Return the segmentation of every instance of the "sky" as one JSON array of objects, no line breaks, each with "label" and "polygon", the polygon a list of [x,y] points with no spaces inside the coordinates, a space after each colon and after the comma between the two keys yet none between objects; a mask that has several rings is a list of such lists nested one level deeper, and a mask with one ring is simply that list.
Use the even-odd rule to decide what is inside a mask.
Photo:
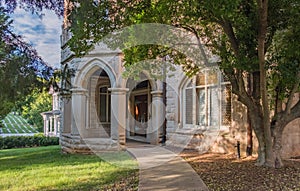
[{"label": "sky", "polygon": [[60,64],[60,37],[61,31],[62,19],[57,17],[53,12],[49,11],[44,11],[45,16],[41,20],[37,15],[33,15],[29,12],[27,12],[21,9],[17,9],[12,16],[13,20],[14,20],[13,25],[15,33],[23,36],[24,40],[29,43],[32,44],[44,61],[48,63],[51,66],[55,68],[59,68]]}]

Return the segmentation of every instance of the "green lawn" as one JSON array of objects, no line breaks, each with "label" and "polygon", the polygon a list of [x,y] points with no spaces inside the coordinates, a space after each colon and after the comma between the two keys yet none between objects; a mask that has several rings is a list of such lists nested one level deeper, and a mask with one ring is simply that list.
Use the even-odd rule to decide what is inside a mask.
[{"label": "green lawn", "polygon": [[[59,146],[49,146],[47,147],[19,149],[0,150],[0,190],[71,190],[103,190],[114,187],[127,188],[123,190],[137,190],[138,179],[137,176],[137,170],[125,169],[118,166],[114,166],[102,160],[97,155],[79,155],[61,154]],[[129,163],[134,164],[136,162],[128,158]]]}]

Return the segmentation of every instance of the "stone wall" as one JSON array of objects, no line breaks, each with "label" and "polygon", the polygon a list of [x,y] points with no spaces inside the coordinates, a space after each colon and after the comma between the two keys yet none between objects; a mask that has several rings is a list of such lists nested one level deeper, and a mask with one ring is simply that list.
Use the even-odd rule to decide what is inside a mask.
[{"label": "stone wall", "polygon": [[[197,149],[200,151],[205,151],[210,150],[210,152],[229,153],[236,153],[236,147],[237,141],[240,141],[241,147],[241,152],[244,156],[246,152],[247,142],[247,116],[246,107],[237,100],[236,96],[232,96],[232,119],[231,126],[227,127],[223,127],[217,132],[210,131],[209,129],[201,129],[200,127],[190,128],[185,127],[182,123],[182,114],[180,111],[184,112],[181,107],[182,107],[182,92],[181,90],[183,86],[186,79],[180,67],[176,67],[176,71],[171,72],[166,76],[171,76],[166,78],[167,88],[166,114],[167,124],[167,145],[170,145],[178,147],[184,147],[188,149]],[[254,150],[256,150],[258,143],[253,132],[253,138]],[[207,145],[204,144],[209,144],[209,148]]]},{"label": "stone wall", "polygon": [[283,158],[300,157],[300,119],[296,119],[288,124],[283,133],[282,142],[282,154]]},{"label": "stone wall", "polygon": [[[296,119],[289,123],[285,128],[283,132],[282,143],[282,156],[283,158],[300,157],[300,119]],[[294,105],[300,98],[300,93],[299,93],[295,95],[294,100]]]},{"label": "stone wall", "polygon": [[[231,126],[226,129],[221,130],[217,139],[213,146],[211,147],[211,151],[213,152],[228,153],[233,153],[237,154],[237,141],[241,142],[240,143],[240,148],[241,154],[242,156],[246,156],[247,141],[247,130],[248,122],[246,108],[242,103],[237,100],[237,96],[233,95],[232,96],[232,119]],[[255,154],[258,147],[258,143],[254,133],[252,130],[253,142],[253,150]]]},{"label": "stone wall", "polygon": [[183,80],[185,75],[181,72],[181,67],[179,66],[175,66],[176,70],[167,74],[166,83],[167,87],[166,88],[166,113],[167,125],[166,123],[167,128],[167,132],[171,133],[177,129],[180,125],[180,114],[181,116],[180,109],[180,86]]}]

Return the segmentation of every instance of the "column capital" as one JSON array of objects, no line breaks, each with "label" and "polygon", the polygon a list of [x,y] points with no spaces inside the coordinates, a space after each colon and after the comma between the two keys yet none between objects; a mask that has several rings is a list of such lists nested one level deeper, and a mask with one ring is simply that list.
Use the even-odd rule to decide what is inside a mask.
[{"label": "column capital", "polygon": [[151,93],[153,97],[162,97],[163,95],[163,91],[159,90],[155,90],[157,91],[152,91]]},{"label": "column capital", "polygon": [[127,88],[108,88],[109,92],[110,90],[112,94],[125,94],[130,90]]},{"label": "column capital", "polygon": [[81,94],[85,94],[89,91],[87,89],[81,88],[73,88],[69,90],[73,93],[72,94],[80,95]]}]

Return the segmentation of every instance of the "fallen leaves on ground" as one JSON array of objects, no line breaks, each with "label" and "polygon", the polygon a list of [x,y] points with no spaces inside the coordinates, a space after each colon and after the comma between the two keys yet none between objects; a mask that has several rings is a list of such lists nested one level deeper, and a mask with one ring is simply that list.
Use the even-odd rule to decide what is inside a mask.
[{"label": "fallen leaves on ground", "polygon": [[238,159],[233,155],[211,154],[200,155],[197,151],[184,151],[181,155],[195,170],[210,190],[215,191],[222,191],[220,190],[229,191],[231,190],[238,191],[300,191],[300,160],[298,159],[284,160],[284,168],[277,169],[266,167],[260,167],[255,165],[255,157],[250,157]]},{"label": "fallen leaves on ground", "polygon": [[109,185],[102,188],[101,187],[101,191],[137,191],[138,189],[139,176],[138,172],[133,172],[135,173],[131,173],[129,177],[125,178],[124,178]]}]

